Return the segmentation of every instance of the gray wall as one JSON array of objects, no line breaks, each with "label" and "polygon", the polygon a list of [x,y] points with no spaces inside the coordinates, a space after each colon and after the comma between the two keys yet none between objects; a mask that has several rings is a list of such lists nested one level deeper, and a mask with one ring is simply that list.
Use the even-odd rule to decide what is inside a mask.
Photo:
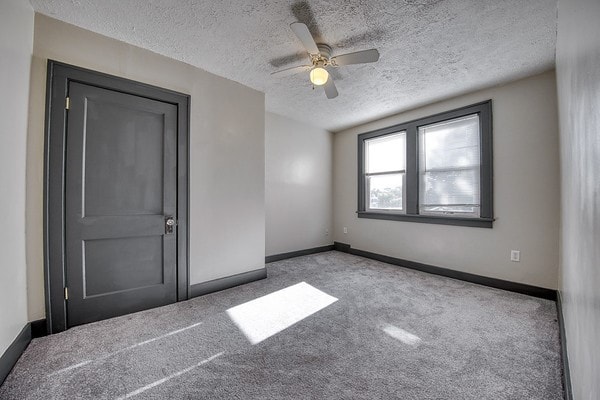
[{"label": "gray wall", "polygon": [[[334,135],[334,240],[350,244],[355,248],[400,258],[491,277],[556,289],[558,272],[559,196],[559,162],[555,74],[551,71],[501,86],[479,91],[423,107],[341,132]],[[479,102],[488,99],[493,100],[494,170],[494,209],[496,220],[492,229],[427,224],[408,222],[358,219],[356,215],[357,205],[357,134]],[[510,249],[521,250],[521,262],[510,262]],[[348,234],[343,234],[343,227],[348,227]]]},{"label": "gray wall", "polygon": [[0,198],[0,209],[3,213],[0,217],[0,252],[1,256],[0,267],[0,357],[27,323],[25,220],[25,198],[26,194],[25,181],[27,122],[30,66],[33,43],[33,23],[34,13],[28,2],[20,0],[1,0],[0,5],[0,187],[2,191]]},{"label": "gray wall", "polygon": [[171,89],[191,95],[190,167],[190,265],[192,284],[263,268],[265,254],[264,157],[264,94],[235,82],[217,76],[191,66],[124,43],[73,26],[36,13],[35,20],[34,55],[32,64],[27,176],[27,216],[29,315],[31,319],[43,318],[44,314],[42,223],[42,199],[43,153],[46,62],[51,59]]},{"label": "gray wall", "polygon": [[271,255],[323,246],[332,244],[332,134],[328,131],[275,114],[266,113],[265,128],[266,180],[266,254]]},{"label": "gray wall", "polygon": [[561,159],[562,206],[560,291],[563,299],[563,309],[574,399],[600,399],[600,179],[600,0],[560,0],[558,10],[557,75],[559,103]]}]

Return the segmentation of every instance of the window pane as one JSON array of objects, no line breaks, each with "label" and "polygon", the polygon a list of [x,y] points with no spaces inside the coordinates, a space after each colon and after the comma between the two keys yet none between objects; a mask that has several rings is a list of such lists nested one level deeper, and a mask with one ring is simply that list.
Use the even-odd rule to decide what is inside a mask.
[{"label": "window pane", "polygon": [[480,138],[479,119],[478,115],[473,115],[419,128],[419,156],[420,188],[419,209],[421,213],[466,213],[479,215],[480,191]]},{"label": "window pane", "polygon": [[365,173],[374,173],[390,171],[399,171],[405,169],[406,139],[405,131],[380,137],[365,140]]},{"label": "window pane", "polygon": [[468,169],[465,170],[425,172],[421,183],[422,187],[421,194],[421,203],[420,207],[421,211],[435,211],[474,212],[473,207],[479,207],[479,169]]},{"label": "window pane", "polygon": [[369,209],[403,210],[403,193],[404,173],[399,173],[395,174],[391,174],[368,176],[366,184],[368,197],[367,201]]},{"label": "window pane", "polygon": [[421,156],[422,165],[425,170],[438,169],[445,169],[459,167],[470,167],[480,165],[479,134],[479,118],[477,114],[419,128],[420,146],[422,157]]}]

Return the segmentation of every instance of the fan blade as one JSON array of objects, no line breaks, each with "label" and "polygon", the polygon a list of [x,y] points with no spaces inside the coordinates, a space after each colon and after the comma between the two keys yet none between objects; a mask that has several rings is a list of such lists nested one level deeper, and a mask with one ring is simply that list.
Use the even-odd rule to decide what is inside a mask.
[{"label": "fan blade", "polygon": [[309,54],[319,54],[318,48],[308,28],[305,24],[299,22],[295,22],[290,25],[290,27],[294,33],[302,43]]},{"label": "fan blade", "polygon": [[338,96],[338,92],[332,77],[330,75],[327,81],[324,85],[323,88],[324,86],[325,93],[328,99],[332,99]]},{"label": "fan blade", "polygon": [[375,49],[366,50],[352,53],[345,54],[337,56],[331,58],[332,65],[337,66],[342,66],[354,64],[368,63],[375,62],[379,60],[379,51]]},{"label": "fan blade", "polygon": [[302,66],[297,66],[284,69],[277,71],[271,73],[271,75],[283,76],[287,76],[302,72],[309,70],[312,66],[310,65],[300,65]]}]

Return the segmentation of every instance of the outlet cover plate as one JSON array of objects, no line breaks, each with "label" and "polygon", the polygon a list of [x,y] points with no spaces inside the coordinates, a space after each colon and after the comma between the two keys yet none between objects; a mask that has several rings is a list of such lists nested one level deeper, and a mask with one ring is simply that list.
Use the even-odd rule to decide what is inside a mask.
[{"label": "outlet cover plate", "polygon": [[510,257],[511,261],[516,262],[520,262],[520,251],[518,250],[511,250]]}]

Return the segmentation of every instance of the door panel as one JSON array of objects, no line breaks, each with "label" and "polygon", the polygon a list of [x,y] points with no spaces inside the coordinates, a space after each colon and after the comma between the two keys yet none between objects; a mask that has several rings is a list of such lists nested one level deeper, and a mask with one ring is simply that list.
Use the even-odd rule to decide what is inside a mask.
[{"label": "door panel", "polygon": [[157,285],[164,284],[163,267],[162,236],[146,236],[144,237],[131,237],[116,239],[100,239],[84,240],[82,249],[84,286],[84,298],[103,295]]},{"label": "door panel", "polygon": [[165,216],[177,217],[177,106],[167,103],[75,82],[69,82],[70,107],[68,114],[66,141],[66,191],[65,195],[66,277],[69,296],[67,303],[67,325],[72,326],[175,302],[177,298],[177,229],[171,234],[165,236]]},{"label": "door panel", "polygon": [[122,105],[86,98],[85,105],[86,118],[84,135],[85,157],[84,167],[90,164],[93,168],[84,170],[85,197],[84,216],[131,215],[142,214],[162,214],[163,179],[156,179],[163,175],[163,146],[164,116],[155,112],[126,108]]}]

